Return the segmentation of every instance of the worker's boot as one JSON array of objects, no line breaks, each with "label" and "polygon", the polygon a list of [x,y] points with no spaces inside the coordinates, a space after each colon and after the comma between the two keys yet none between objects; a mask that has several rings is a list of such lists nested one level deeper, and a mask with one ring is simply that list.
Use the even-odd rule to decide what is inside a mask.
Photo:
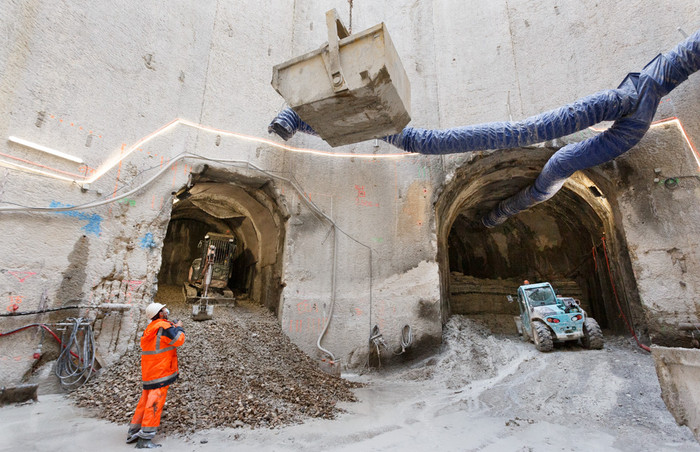
[{"label": "worker's boot", "polygon": [[142,438],[139,437],[136,446],[137,449],[150,448],[156,448],[161,447],[161,444],[157,444],[153,443],[150,439],[146,439]]},{"label": "worker's boot", "polygon": [[127,434],[127,438],[126,443],[129,444],[136,442],[138,438],[138,430],[134,432],[130,432]]}]

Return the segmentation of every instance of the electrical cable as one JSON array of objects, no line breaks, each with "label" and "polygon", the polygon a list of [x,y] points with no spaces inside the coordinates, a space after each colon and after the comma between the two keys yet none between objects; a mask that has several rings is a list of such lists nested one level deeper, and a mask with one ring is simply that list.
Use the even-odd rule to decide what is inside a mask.
[{"label": "electrical cable", "polygon": [[[79,355],[72,350],[66,346],[58,335],[52,331],[47,324],[43,323],[33,323],[4,333],[0,333],[0,337],[8,336],[30,328],[37,327],[42,328],[50,334],[56,340],[63,350],[68,350],[71,356],[79,360],[83,359]],[[94,359],[94,337],[92,341],[93,345],[93,353],[90,368],[93,369]],[[87,378],[81,383],[81,385],[87,383]],[[92,330],[89,331],[92,333]],[[89,378],[89,374],[87,377]]]},{"label": "electrical cable", "polygon": [[188,157],[195,158],[199,157],[192,154],[182,153],[172,159],[159,171],[149,179],[135,188],[115,197],[99,201],[95,201],[73,206],[49,207],[27,206],[13,206],[15,207],[0,206],[0,212],[19,212],[23,211],[40,212],[54,212],[80,210],[98,207],[116,202],[138,192],[150,184],[154,181],[178,161]]},{"label": "electrical cable", "polygon": [[210,161],[227,165],[244,164],[247,168],[255,170],[271,177],[288,183],[297,191],[304,203],[314,211],[319,214],[341,232],[345,236],[366,248],[371,249],[369,246],[359,241],[346,232],[340,227],[308,198],[304,195],[304,191],[300,188],[296,182],[288,178],[282,177],[262,169],[251,163],[246,161],[223,159],[215,159],[189,153],[182,153],[175,157],[157,173],[145,182],[133,189],[116,197],[100,201],[87,203],[71,206],[52,207],[28,206],[14,203],[4,202],[13,205],[12,207],[4,206],[0,206],[0,212],[49,212],[83,210],[98,207],[119,201],[136,193],[152,183],[175,163],[180,160],[187,159]]},{"label": "electrical cable", "polygon": [[136,187],[118,196],[104,200],[91,202],[73,206],[49,207],[43,207],[15,205],[10,207],[6,206],[0,206],[0,212],[47,212],[68,211],[88,209],[110,204],[133,195],[152,183],[173,166],[178,161],[186,159],[209,161],[232,166],[239,165],[243,166],[247,169],[252,169],[273,178],[290,184],[297,193],[299,197],[311,210],[329,223],[334,230],[334,243],[332,285],[333,293],[331,297],[330,314],[317,343],[318,348],[335,360],[332,353],[320,346],[320,342],[327,329],[330,322],[335,300],[336,260],[337,241],[336,230],[358,244],[370,250],[370,273],[369,277],[370,291],[372,286],[371,261],[371,247],[361,242],[342,229],[311,200],[297,182],[291,178],[283,177],[265,170],[247,161],[211,158],[191,153],[181,153],[172,158],[168,163],[150,178]]},{"label": "electrical cable", "polygon": [[639,347],[648,352],[652,352],[650,348],[640,342],[635,332],[624,313],[620,304],[616,288],[612,276],[608,257],[605,242],[605,237],[602,237],[603,249],[607,268],[609,277],[612,287],[615,298],[620,314]]},{"label": "electrical cable", "polygon": [[402,330],[401,341],[402,353],[413,344],[413,335],[411,327],[409,325],[405,325]]},{"label": "electrical cable", "polygon": [[337,234],[335,224],[332,229],[334,238],[333,246],[332,269],[331,292],[331,303],[330,303],[328,319],[325,324],[317,340],[317,348],[330,356],[332,361],[335,361],[334,354],[321,346],[321,341],[326,332],[331,320],[335,303],[336,291],[336,278],[337,270],[336,272],[337,252]]},{"label": "electrical cable", "polygon": [[378,362],[378,367],[382,368],[381,367],[381,348],[387,349],[387,345],[379,329],[379,325],[374,325],[373,330],[372,328],[371,335],[369,341],[370,344],[376,347]]},{"label": "electrical cable", "polygon": [[62,306],[64,307],[41,309],[43,310],[28,311],[16,312],[12,312],[4,313],[0,314],[0,317],[12,317],[17,316],[30,315],[41,314],[47,312],[52,312],[71,309],[80,309],[87,308],[84,306]]},{"label": "electrical cable", "polygon": [[[69,390],[76,389],[86,383],[92,374],[95,357],[95,344],[93,331],[89,323],[82,318],[71,318],[66,320],[72,324],[64,328],[62,337],[63,349],[57,360],[55,368],[55,372],[64,388]],[[72,359],[71,356],[79,355],[77,360]]]},{"label": "electrical cable", "polygon": [[[42,324],[30,324],[4,333],[0,333],[0,337],[8,336],[24,330],[33,327],[40,327],[49,328]],[[54,336],[60,343],[60,339],[55,335]]]},{"label": "electrical cable", "polygon": [[130,196],[138,192],[153,182],[177,162],[184,159],[201,160],[213,162],[232,166],[241,165],[257,171],[275,179],[289,183],[298,193],[305,204],[335,227],[345,236],[366,248],[371,249],[369,246],[359,241],[346,232],[341,228],[305,195],[303,189],[293,180],[274,174],[255,165],[247,161],[226,159],[216,159],[190,153],[181,153],[176,156],[167,163],[163,168],[150,178],[135,188],[116,197],[100,201],[96,201],[72,206],[50,207],[28,206],[16,204],[12,207],[0,206],[0,213],[5,212],[50,212],[80,210],[94,208],[113,203]]},{"label": "electrical cable", "polygon": [[405,353],[408,348],[412,345],[413,341],[413,335],[411,327],[407,324],[401,329],[401,340],[400,338],[401,351],[392,353],[396,356]]},{"label": "electrical cable", "polygon": [[[370,283],[369,304],[369,326],[370,338],[372,334],[372,308],[373,304],[372,295],[372,281],[370,276]],[[366,365],[368,369],[370,365],[369,360],[371,352],[371,340],[368,344],[368,348],[367,361]],[[372,250],[370,247],[369,252],[369,261],[370,275],[372,274]]]}]

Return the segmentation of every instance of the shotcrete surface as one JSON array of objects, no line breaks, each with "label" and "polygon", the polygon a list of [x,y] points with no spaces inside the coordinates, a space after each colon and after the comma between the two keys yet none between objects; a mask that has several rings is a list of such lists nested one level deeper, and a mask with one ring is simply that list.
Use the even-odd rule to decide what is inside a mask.
[{"label": "shotcrete surface", "polygon": [[[609,337],[603,350],[590,352],[575,345],[559,346],[550,354],[537,353],[532,345],[512,336],[495,336],[477,322],[455,315],[445,327],[445,346],[439,355],[407,367],[344,376],[367,385],[354,390],[358,401],[338,404],[347,411],[334,419],[307,419],[301,424],[272,429],[228,428],[197,431],[188,435],[162,434],[155,438],[168,451],[226,450],[261,451],[290,451],[313,450],[356,451],[431,450],[454,451],[700,451],[689,429],[677,426],[663,404],[652,358],[625,338]],[[88,408],[78,408],[66,397],[59,395],[41,396],[39,402],[0,408],[0,434],[3,450],[93,450],[97,443],[104,452],[123,450],[127,419],[118,424],[95,418]],[[119,410],[123,407],[102,406],[102,410]],[[166,405],[166,411],[175,407]]]}]

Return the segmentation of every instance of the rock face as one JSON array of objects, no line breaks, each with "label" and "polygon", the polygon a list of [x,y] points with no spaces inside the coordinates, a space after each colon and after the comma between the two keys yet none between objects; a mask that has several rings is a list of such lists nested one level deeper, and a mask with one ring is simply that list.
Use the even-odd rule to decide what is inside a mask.
[{"label": "rock face", "polygon": [[[167,305],[173,312],[170,318],[180,318],[183,322],[187,340],[178,352],[180,377],[170,388],[161,423],[161,433],[189,433],[203,429],[227,427],[273,427],[299,422],[308,417],[333,418],[340,410],[335,406],[338,401],[355,401],[351,388],[359,385],[321,372],[317,365],[284,335],[275,317],[264,309],[244,302],[236,306],[215,306],[213,321],[195,322],[189,318],[189,307],[168,301]],[[141,394],[140,350],[137,345],[116,364],[102,371],[100,375],[71,395],[80,407],[94,407],[96,416],[118,423],[128,424]]]},{"label": "rock face", "polygon": [[[267,2],[249,0],[185,2],[140,2],[131,8],[115,8],[112,2],[49,2],[8,0],[0,2],[0,68],[0,161],[0,311],[22,313],[79,304],[84,311],[2,317],[0,332],[36,322],[59,322],[72,315],[94,319],[98,347],[107,368],[133,348],[144,321],[139,317],[161,284],[181,284],[204,233],[231,231],[240,245],[231,286],[277,314],[278,322],[293,343],[313,357],[322,327],[331,319],[321,344],[351,368],[367,363],[369,337],[376,324],[391,348],[381,360],[401,363],[407,354],[395,355],[405,324],[413,328],[415,349],[435,352],[451,310],[449,275],[453,271],[481,279],[553,279],[552,275],[576,279],[602,328],[627,332],[618,304],[644,342],[686,347],[692,339],[676,326],[700,321],[700,267],[697,145],[700,141],[700,74],[695,74],[666,97],[657,110],[657,123],[631,152],[599,167],[576,173],[555,197],[493,230],[469,229],[498,203],[533,182],[552,153],[568,144],[597,136],[599,126],[533,147],[440,156],[399,153],[386,142],[371,140],[334,149],[317,137],[297,133],[285,148],[266,128],[284,102],[269,84],[272,66],[323,44],[328,38],[320,2]],[[628,2],[558,2],[534,0],[525,7],[512,1],[441,0],[338,3],[340,18],[361,30],[385,20],[411,85],[411,127],[437,129],[527,118],[619,84],[626,73],[636,70],[698,28],[697,0],[634,3],[632,21]],[[37,371],[33,357],[42,336],[28,330],[0,340],[0,386],[38,383],[42,394],[55,384],[48,354]],[[99,317],[94,308],[108,303],[133,305],[133,309]],[[7,138],[16,137],[42,147],[21,146]],[[77,158],[67,160],[46,149]]]}]

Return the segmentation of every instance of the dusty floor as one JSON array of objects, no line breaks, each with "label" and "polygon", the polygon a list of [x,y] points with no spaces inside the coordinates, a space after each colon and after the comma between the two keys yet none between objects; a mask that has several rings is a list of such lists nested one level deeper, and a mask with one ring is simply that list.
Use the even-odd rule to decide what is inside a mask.
[{"label": "dusty floor", "polygon": [[[312,419],[302,424],[273,429],[231,428],[201,431],[185,437],[173,435],[155,437],[167,451],[239,450],[246,451],[289,451],[312,450],[354,451],[436,450],[450,451],[700,451],[700,446],[687,428],[677,426],[663,404],[651,357],[624,338],[609,338],[603,351],[587,351],[577,346],[559,347],[551,354],[539,354],[532,346],[512,337],[490,335],[487,330],[467,319],[454,317],[445,329],[445,348],[440,355],[401,370],[345,376],[369,384],[354,390],[359,401],[339,404],[348,411],[334,420]],[[40,396],[40,402],[0,408],[0,450],[94,450],[97,443],[103,452],[122,450],[132,447],[124,444],[126,426],[97,419],[62,395]]]}]

